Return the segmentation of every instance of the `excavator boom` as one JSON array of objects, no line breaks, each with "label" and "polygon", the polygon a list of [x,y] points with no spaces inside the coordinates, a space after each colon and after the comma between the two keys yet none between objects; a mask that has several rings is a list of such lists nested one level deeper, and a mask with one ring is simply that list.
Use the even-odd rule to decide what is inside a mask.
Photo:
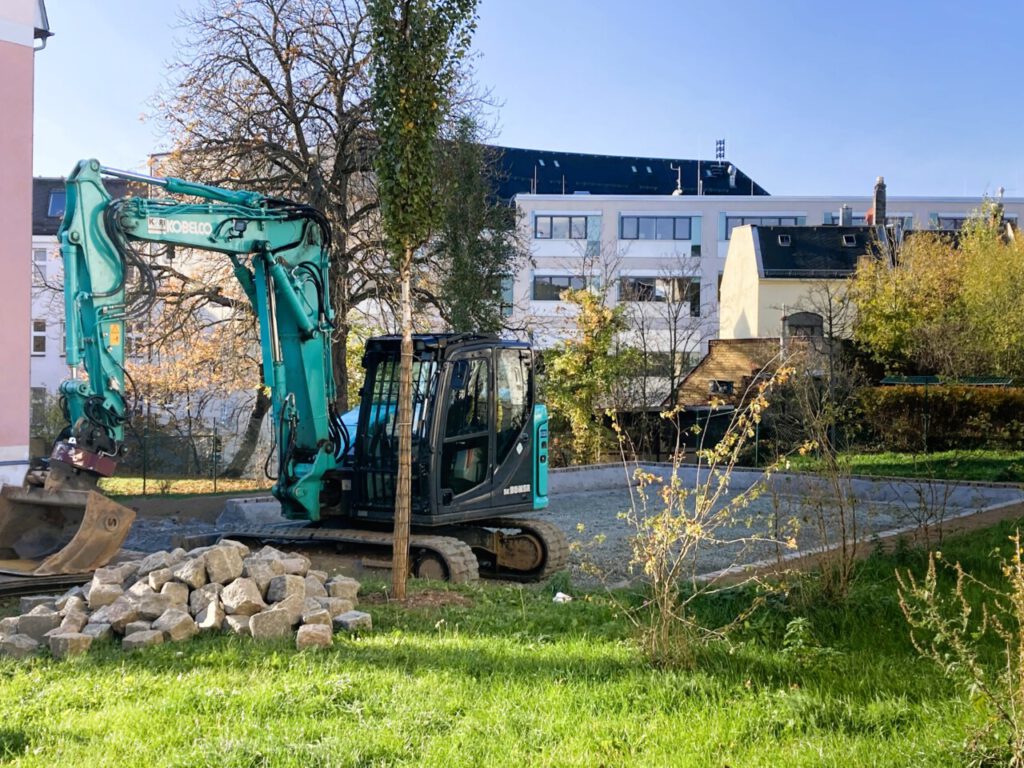
[{"label": "excavator boom", "polygon": [[[124,428],[138,402],[134,392],[126,391],[125,322],[147,316],[156,302],[155,283],[148,261],[135,247],[151,242],[224,254],[258,318],[263,356],[263,385],[271,390],[278,451],[278,480],[273,490],[287,519],[319,520],[322,477],[335,468],[342,431],[333,404],[335,389],[329,344],[333,325],[328,276],[329,227],[321,213],[309,207],[247,191],[230,190],[172,178],[159,178],[105,168],[96,160],[80,161],[66,182],[66,211],[58,234],[63,259],[67,365],[76,373],[59,387],[69,425],[55,445],[44,487],[3,488],[0,494],[0,571],[47,574],[87,572],[106,563],[121,546],[134,518],[134,512],[94,491],[99,478],[112,475],[123,452]],[[114,176],[163,189],[177,197],[110,197],[102,176]],[[142,299],[128,302],[125,283],[131,266],[141,275]]]}]

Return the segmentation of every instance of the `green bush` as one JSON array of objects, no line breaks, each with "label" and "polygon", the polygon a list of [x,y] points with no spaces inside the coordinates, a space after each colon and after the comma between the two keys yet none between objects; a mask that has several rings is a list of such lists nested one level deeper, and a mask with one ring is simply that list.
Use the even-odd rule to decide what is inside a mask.
[{"label": "green bush", "polygon": [[867,388],[858,393],[868,435],[877,446],[886,450],[903,451],[986,448],[991,449],[1019,449],[1024,447],[1024,388],[994,388],[951,385],[930,386],[898,386]]}]

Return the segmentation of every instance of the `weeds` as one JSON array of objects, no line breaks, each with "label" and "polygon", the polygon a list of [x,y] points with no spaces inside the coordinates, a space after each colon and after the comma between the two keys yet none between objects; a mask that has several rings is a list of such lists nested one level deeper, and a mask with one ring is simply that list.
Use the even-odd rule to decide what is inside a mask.
[{"label": "weeds", "polygon": [[[968,574],[959,562],[948,565],[937,551],[930,554],[925,575],[920,581],[908,571],[897,574],[900,607],[911,628],[911,641],[918,654],[934,662],[949,676],[959,681],[973,697],[980,699],[992,710],[991,719],[968,745],[976,765],[986,765],[995,759],[1014,768],[1024,766],[1024,612],[1024,565],[1019,530],[1009,537],[1014,546],[1010,558],[1002,562],[1002,573],[1007,582],[1003,588],[993,587]],[[951,595],[940,586],[939,563],[956,577]],[[986,641],[994,642],[999,648],[1000,663],[992,665],[986,657]],[[980,595],[980,610],[973,607]]]}]

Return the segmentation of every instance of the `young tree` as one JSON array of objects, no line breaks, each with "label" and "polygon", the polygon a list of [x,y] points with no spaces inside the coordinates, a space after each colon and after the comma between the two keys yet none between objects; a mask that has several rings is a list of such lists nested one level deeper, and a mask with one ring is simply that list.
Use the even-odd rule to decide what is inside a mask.
[{"label": "young tree", "polygon": [[434,196],[437,139],[449,107],[460,61],[467,50],[476,24],[476,0],[370,0],[368,8],[372,32],[373,102],[378,148],[375,165],[382,220],[388,248],[396,265],[401,288],[402,330],[399,408],[399,463],[396,490],[393,571],[393,588],[396,599],[405,600],[411,506],[411,430],[412,304],[411,283],[414,252],[425,244],[435,230],[440,212]]},{"label": "young tree", "polygon": [[477,123],[472,117],[462,117],[456,123],[453,137],[439,142],[439,173],[438,194],[442,202],[438,228],[427,249],[427,258],[431,264],[430,272],[436,279],[431,299],[447,326],[454,331],[498,331],[503,327],[502,282],[513,278],[527,251],[517,227],[515,209],[496,201],[496,159],[493,151],[482,144]]}]

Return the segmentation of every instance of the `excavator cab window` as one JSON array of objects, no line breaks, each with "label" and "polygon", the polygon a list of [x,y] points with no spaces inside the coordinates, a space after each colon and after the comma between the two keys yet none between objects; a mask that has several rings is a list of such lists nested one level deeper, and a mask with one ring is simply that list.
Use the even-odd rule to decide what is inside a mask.
[{"label": "excavator cab window", "polygon": [[496,354],[496,390],[497,410],[496,433],[496,465],[500,466],[509,454],[523,430],[532,411],[532,395],[529,378],[529,355],[518,349],[497,349]]},{"label": "excavator cab window", "polygon": [[447,393],[445,431],[443,442],[441,486],[457,495],[476,488],[488,478],[490,466],[489,448],[492,405],[490,360],[488,355],[454,361]]}]

